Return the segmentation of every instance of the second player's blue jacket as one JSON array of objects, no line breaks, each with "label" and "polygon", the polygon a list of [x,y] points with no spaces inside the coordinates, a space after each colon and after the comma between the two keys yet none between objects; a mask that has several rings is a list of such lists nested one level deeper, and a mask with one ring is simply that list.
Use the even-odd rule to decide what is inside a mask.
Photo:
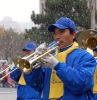
[{"label": "second player's blue jacket", "polygon": [[[42,72],[41,69],[41,67],[37,69],[33,69],[30,74],[24,74],[24,78],[26,82],[26,85],[22,85],[18,84],[17,91],[17,100],[40,100],[41,95],[41,91],[43,87],[43,76],[41,72]],[[21,75],[21,70],[18,69],[16,70],[10,74],[11,78],[15,81],[18,82]]]}]

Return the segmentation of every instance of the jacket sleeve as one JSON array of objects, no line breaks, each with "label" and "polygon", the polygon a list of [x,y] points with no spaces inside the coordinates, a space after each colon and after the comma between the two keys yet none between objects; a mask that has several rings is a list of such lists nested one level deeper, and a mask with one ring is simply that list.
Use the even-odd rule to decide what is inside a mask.
[{"label": "jacket sleeve", "polygon": [[[11,73],[10,72],[10,77],[16,82],[18,82],[21,75],[21,70],[20,69],[16,69],[16,70]],[[13,70],[17,67],[13,67],[13,69],[11,70]]]},{"label": "jacket sleeve", "polygon": [[58,77],[61,79],[67,89],[68,88],[72,93],[76,94],[80,94],[90,89],[92,89],[94,82],[93,84],[93,79],[94,73],[96,66],[96,62],[93,56],[89,54],[85,54],[87,55],[83,55],[78,57],[72,62],[74,62],[74,66],[73,64],[74,67],[70,66],[69,65],[65,63],[61,63],[59,62],[55,67],[55,69],[57,72]]},{"label": "jacket sleeve", "polygon": [[41,90],[42,92],[44,79],[44,74],[43,73],[45,72],[42,71],[42,67],[37,68],[39,69],[34,69],[30,72],[32,73],[26,74],[24,74],[24,75],[27,85],[31,86],[31,87],[40,92]]}]

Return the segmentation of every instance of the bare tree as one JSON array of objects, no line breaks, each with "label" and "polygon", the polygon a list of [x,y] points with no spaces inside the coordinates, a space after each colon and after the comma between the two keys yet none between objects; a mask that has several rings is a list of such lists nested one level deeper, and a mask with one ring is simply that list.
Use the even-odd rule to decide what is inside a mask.
[{"label": "bare tree", "polygon": [[26,43],[30,40],[26,39],[25,41],[24,36],[23,34],[18,34],[11,30],[7,30],[6,32],[5,30],[5,33],[0,35],[0,58],[2,59],[6,59],[7,60],[11,59],[11,62],[13,58],[17,56],[23,56],[23,54],[22,50],[25,44]]}]

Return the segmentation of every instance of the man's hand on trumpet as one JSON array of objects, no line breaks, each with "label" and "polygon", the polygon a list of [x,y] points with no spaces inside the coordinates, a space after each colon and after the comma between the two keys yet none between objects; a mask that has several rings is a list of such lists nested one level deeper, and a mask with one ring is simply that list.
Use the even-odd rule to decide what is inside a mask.
[{"label": "man's hand on trumpet", "polygon": [[[51,51],[55,50],[56,49],[56,47],[54,47],[54,45],[52,47],[47,48],[46,43],[43,43],[36,48],[36,50],[35,50],[35,55],[37,55],[38,56],[41,55],[40,59],[39,59],[40,65],[44,67],[54,68],[57,65],[58,62],[60,62],[56,59],[50,54],[51,53]],[[57,43],[55,44],[56,45]],[[50,51],[50,50],[52,50]],[[43,55],[44,54],[44,55]],[[43,56],[42,55],[43,55]]]},{"label": "man's hand on trumpet", "polygon": [[37,47],[35,51],[35,55],[40,55],[44,53],[47,49],[46,43],[43,43]]},{"label": "man's hand on trumpet", "polygon": [[48,55],[50,56],[46,56],[40,59],[41,65],[44,67],[53,68],[57,65],[59,61],[50,54]]}]

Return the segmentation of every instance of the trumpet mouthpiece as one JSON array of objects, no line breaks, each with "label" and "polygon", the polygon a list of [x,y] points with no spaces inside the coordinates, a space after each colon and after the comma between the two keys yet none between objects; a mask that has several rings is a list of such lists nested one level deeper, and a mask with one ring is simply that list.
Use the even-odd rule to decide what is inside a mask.
[{"label": "trumpet mouthpiece", "polygon": [[60,42],[61,41],[57,41],[56,44],[59,44]]}]

